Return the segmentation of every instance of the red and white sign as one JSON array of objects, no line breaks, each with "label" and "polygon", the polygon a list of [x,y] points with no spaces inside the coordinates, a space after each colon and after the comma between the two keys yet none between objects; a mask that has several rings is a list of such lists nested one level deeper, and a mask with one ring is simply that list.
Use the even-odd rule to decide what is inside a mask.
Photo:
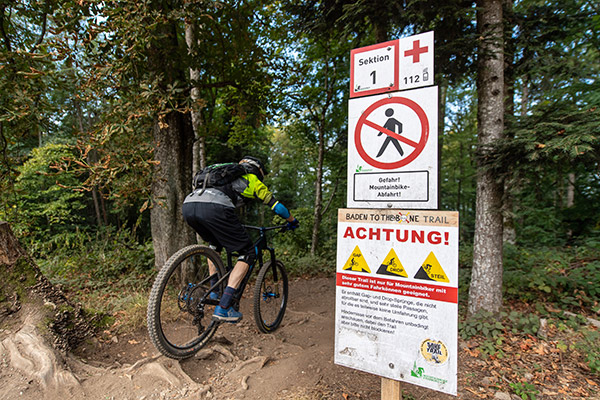
[{"label": "red and white sign", "polygon": [[398,92],[375,96],[351,99],[349,103],[348,178],[348,207],[383,208],[413,208],[430,209],[437,208],[438,157],[437,118],[437,87],[428,87],[409,91]]},{"label": "red and white sign", "polygon": [[397,91],[399,87],[399,60],[398,56],[399,42],[396,40],[351,50],[350,97],[355,97],[383,93],[393,91]]},{"label": "red and white sign", "polygon": [[399,80],[399,90],[402,90],[433,85],[434,83],[434,34],[432,30],[424,33],[400,39],[399,44],[399,71],[400,75]]},{"label": "red and white sign", "polygon": [[457,391],[458,315],[458,269],[459,217],[457,212],[399,210],[339,209],[338,213],[335,336],[335,363],[393,379],[456,395]]},{"label": "red and white sign", "polygon": [[434,35],[432,31],[425,33],[351,50],[350,96],[352,98],[391,92],[426,86],[434,85]]},{"label": "red and white sign", "polygon": [[345,287],[363,289],[367,286],[369,290],[376,292],[406,296],[416,298],[420,298],[451,303],[456,303],[458,298],[458,288],[445,288],[441,292],[438,285],[430,285],[422,283],[417,284],[411,283],[403,283],[396,280],[377,278],[367,278],[351,274],[337,273],[336,285],[339,287]]}]

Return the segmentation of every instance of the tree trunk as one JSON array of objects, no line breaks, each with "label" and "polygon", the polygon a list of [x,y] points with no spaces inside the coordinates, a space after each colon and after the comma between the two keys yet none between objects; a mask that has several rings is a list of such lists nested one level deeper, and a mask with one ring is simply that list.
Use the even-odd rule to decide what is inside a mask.
[{"label": "tree trunk", "polygon": [[527,116],[529,97],[529,78],[527,74],[522,77],[522,84],[521,105],[520,114],[523,119]]},{"label": "tree trunk", "polygon": [[[200,91],[198,87],[198,82],[200,78],[200,73],[198,69],[190,68],[189,73],[192,87],[190,94],[192,102],[191,118],[194,135],[193,154],[193,160],[192,177],[197,172],[206,166],[206,157],[205,140],[204,136],[200,134],[200,127],[202,124]],[[189,54],[194,55],[197,44],[195,22],[185,24],[185,37]]]},{"label": "tree trunk", "polygon": [[[157,109],[153,128],[154,156],[155,163],[151,186],[152,206],[150,216],[156,268],[162,267],[168,258],[180,248],[195,242],[193,231],[184,221],[181,214],[181,206],[186,195],[190,192],[192,175],[194,133],[190,115],[173,110],[161,110]],[[156,28],[161,35],[160,39],[153,43],[148,54],[148,69],[150,74],[160,77],[161,90],[167,91],[169,85],[186,80],[187,68],[176,62],[179,58],[172,55],[183,55],[187,48],[181,46],[177,22],[169,19],[176,4],[167,2],[151,2],[157,13],[166,16]],[[171,99],[174,104],[183,104],[185,97]]]},{"label": "tree trunk", "polygon": [[[100,226],[107,225],[106,218],[102,218],[100,206],[99,195],[97,185],[94,185],[91,190],[97,225]],[[81,101],[76,98],[74,98],[73,103],[75,110],[75,117],[78,123],[79,132],[83,133],[86,129],[84,122],[83,113],[81,105]],[[90,165],[94,165],[98,161],[97,152],[95,149],[91,149],[87,155],[87,161]],[[76,81],[76,76],[71,62],[68,62],[68,67],[72,70],[69,73],[71,78]]]},{"label": "tree trunk", "polygon": [[317,250],[319,238],[320,223],[321,223],[323,203],[322,196],[323,166],[324,162],[325,144],[324,133],[322,128],[319,128],[318,137],[318,156],[316,172],[315,192],[315,196],[313,220],[313,226],[310,255],[314,256]]},{"label": "tree trunk", "polygon": [[94,332],[88,317],[80,307],[72,305],[60,290],[53,286],[45,277],[17,240],[7,222],[0,221],[0,321],[4,329],[3,338],[0,344],[0,353],[6,356],[5,361],[13,368],[36,381],[44,388],[63,388],[79,384],[74,376],[62,368],[62,355],[75,347]]},{"label": "tree trunk", "polygon": [[[21,246],[7,222],[0,221],[0,322],[7,318],[19,313],[23,306],[31,306],[37,309],[39,315],[44,315],[48,323],[48,331],[52,336],[52,343],[55,348],[66,351],[72,349],[87,337],[94,332],[84,312],[81,308],[70,303],[63,293],[58,289],[45,277],[32,259]],[[47,304],[51,307],[42,307]]]},{"label": "tree trunk", "polygon": [[503,100],[504,71],[503,50],[502,0],[481,0],[478,2],[477,23],[481,40],[478,63],[478,143],[480,158],[478,162],[476,212],[472,278],[469,293],[469,303],[468,310],[471,315],[481,309],[497,313],[502,305],[502,275],[503,271],[502,256],[503,240],[502,199],[503,184],[482,164],[489,150],[489,146],[502,137],[504,124],[503,115],[504,111]]},{"label": "tree trunk", "polygon": [[186,115],[173,111],[166,115],[163,121],[156,120],[153,132],[155,147],[155,165],[152,184],[152,196],[153,206],[151,210],[151,226],[155,257],[155,266],[158,268],[162,267],[168,258],[179,249],[194,242],[194,235],[192,229],[186,224],[181,215],[181,206],[191,187],[192,153],[193,135],[190,118]]},{"label": "tree trunk", "polygon": [[[505,75],[504,84],[505,112],[505,129],[510,135],[510,139],[514,138],[510,124],[511,124],[515,115],[515,75],[513,66],[515,51],[515,44],[511,37],[513,32],[514,23],[513,12],[513,0],[504,0],[504,12],[505,28],[504,45],[505,49],[504,54]],[[514,197],[512,191],[515,182],[513,178],[508,178],[504,183],[503,218],[503,241],[506,243],[515,244],[516,240],[516,233],[514,217]]]},{"label": "tree trunk", "polygon": [[[444,136],[447,96],[448,83],[443,74],[440,74],[441,78],[439,80],[439,101],[438,128],[438,166],[442,166],[441,163],[444,144]],[[441,179],[438,179],[438,183],[437,187],[438,193],[441,193]],[[438,203],[436,208],[440,210],[440,196],[438,196]],[[440,176],[440,172],[438,167],[438,176]],[[459,189],[460,191],[460,184]]]},{"label": "tree trunk", "polygon": [[575,203],[575,188],[576,174],[572,172],[567,174],[567,183],[566,204],[566,208],[569,208],[574,207]]},{"label": "tree trunk", "polygon": [[390,18],[386,15],[381,15],[380,13],[370,12],[369,19],[372,25],[376,43],[380,43],[388,41],[388,35],[390,23]]},{"label": "tree trunk", "polygon": [[[462,184],[463,186],[462,178],[464,175],[464,168],[463,163],[459,163],[459,169],[457,187],[456,210],[460,212],[461,212],[462,204]],[[464,159],[463,152],[464,154],[463,143],[459,142],[459,153],[460,159]]]},{"label": "tree trunk", "polygon": [[[42,398],[97,398],[98,393],[90,394],[88,388],[104,387],[103,398],[122,398],[124,393],[139,393],[139,384],[129,379],[124,384],[114,388],[114,379],[119,376],[150,375],[150,381],[158,384],[149,383],[146,377],[146,391],[148,395],[158,391],[164,381],[172,382],[178,388],[185,387],[191,397],[200,398],[207,388],[197,384],[179,368],[173,368],[155,357],[147,357],[130,366],[125,366],[119,369],[95,367],[77,360],[69,351],[93,334],[93,324],[80,307],[72,305],[60,291],[50,283],[21,246],[7,223],[0,221],[0,322],[3,328],[0,340],[0,353],[5,374],[18,375],[18,379],[5,379],[2,383],[2,398],[32,398],[31,394],[42,394]],[[24,393],[23,381],[28,382],[25,387],[28,391]],[[87,390],[80,382],[88,383]]]}]

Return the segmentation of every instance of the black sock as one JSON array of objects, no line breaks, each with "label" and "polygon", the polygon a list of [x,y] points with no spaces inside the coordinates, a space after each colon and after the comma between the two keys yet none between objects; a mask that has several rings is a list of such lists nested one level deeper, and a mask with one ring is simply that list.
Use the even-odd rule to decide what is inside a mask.
[{"label": "black sock", "polygon": [[230,307],[232,299],[233,296],[236,291],[233,287],[227,286],[220,300],[219,306],[224,309],[226,309]]},{"label": "black sock", "polygon": [[[218,282],[218,277],[216,274],[212,276],[209,281],[210,285],[213,286]],[[219,287],[215,288],[214,292],[218,294],[219,292]]]}]

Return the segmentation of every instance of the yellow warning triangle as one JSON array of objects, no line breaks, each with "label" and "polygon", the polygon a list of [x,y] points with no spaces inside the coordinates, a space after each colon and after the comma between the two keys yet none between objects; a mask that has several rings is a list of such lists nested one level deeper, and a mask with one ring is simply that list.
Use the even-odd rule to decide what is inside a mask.
[{"label": "yellow warning triangle", "polygon": [[449,280],[445,272],[438,261],[433,252],[431,252],[428,256],[423,263],[421,267],[417,272],[414,277],[416,279],[431,280],[439,282],[444,282],[449,283]]},{"label": "yellow warning triangle", "polygon": [[358,272],[364,272],[369,273],[371,272],[365,260],[359,247],[356,246],[343,268],[343,270],[346,270]]},{"label": "yellow warning triangle", "polygon": [[405,277],[408,277],[407,273],[399,260],[397,255],[393,248],[392,248],[378,269],[377,274],[389,275]]}]

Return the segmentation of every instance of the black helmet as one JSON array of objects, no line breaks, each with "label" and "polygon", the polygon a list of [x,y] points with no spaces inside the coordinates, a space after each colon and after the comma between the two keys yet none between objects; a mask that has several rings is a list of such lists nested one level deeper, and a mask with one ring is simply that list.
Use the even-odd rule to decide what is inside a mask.
[{"label": "black helmet", "polygon": [[262,181],[267,172],[263,164],[258,158],[250,156],[244,156],[239,163],[249,165],[251,170],[251,173],[253,173]]}]

